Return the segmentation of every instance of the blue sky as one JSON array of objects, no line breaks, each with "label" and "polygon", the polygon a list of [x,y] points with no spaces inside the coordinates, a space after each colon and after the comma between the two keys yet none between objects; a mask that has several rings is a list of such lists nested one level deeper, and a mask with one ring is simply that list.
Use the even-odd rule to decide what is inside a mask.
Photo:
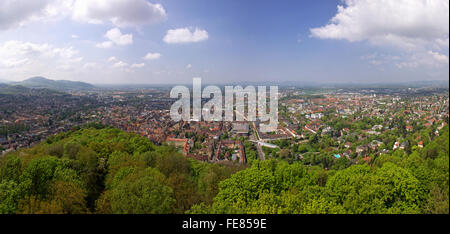
[{"label": "blue sky", "polygon": [[448,0],[383,0],[377,1],[363,0],[327,1],[263,0],[216,0],[108,0],[35,0],[34,6],[25,0],[4,0],[0,5],[0,79],[22,80],[32,76],[43,76],[53,79],[79,80],[94,83],[191,83],[193,77],[202,77],[204,82],[215,83],[246,81],[363,82],[430,80],[448,80],[449,68],[448,61],[449,13]]}]

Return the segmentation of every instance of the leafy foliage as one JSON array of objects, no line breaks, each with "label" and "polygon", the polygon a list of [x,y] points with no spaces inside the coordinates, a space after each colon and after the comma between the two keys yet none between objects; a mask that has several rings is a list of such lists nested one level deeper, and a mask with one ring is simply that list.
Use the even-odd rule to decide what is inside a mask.
[{"label": "leafy foliage", "polygon": [[169,146],[155,146],[144,137],[99,125],[93,125],[70,132],[59,134],[30,149],[23,149],[7,155],[0,160],[0,213],[67,213],[71,214],[84,213],[183,213],[193,205],[202,202],[210,205],[218,190],[218,184],[240,168],[230,165],[226,166],[209,164],[188,159],[177,153],[175,149]]},{"label": "leafy foliage", "polygon": [[[439,136],[431,139],[424,148],[412,148],[410,153],[403,151],[375,156],[369,163],[363,162],[350,166],[345,159],[337,160],[328,170],[326,160],[319,165],[298,162],[290,163],[285,160],[275,159],[260,161],[255,157],[247,169],[234,165],[210,164],[188,159],[178,153],[175,148],[166,145],[156,146],[138,135],[98,125],[83,128],[51,137],[37,146],[8,154],[0,159],[0,213],[63,213],[67,214],[90,213],[192,213],[196,214],[223,213],[306,214],[338,213],[343,214],[394,213],[449,213],[449,127],[442,128]],[[245,147],[253,150],[250,144]],[[303,147],[299,151],[308,150]]]}]

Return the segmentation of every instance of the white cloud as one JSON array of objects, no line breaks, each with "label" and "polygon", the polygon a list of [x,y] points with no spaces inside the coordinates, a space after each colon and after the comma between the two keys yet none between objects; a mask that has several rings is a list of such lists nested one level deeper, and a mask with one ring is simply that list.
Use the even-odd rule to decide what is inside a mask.
[{"label": "white cloud", "polygon": [[172,29],[167,31],[167,33],[163,39],[163,41],[170,44],[175,43],[187,43],[198,42],[202,41],[207,40],[209,36],[207,31],[197,28],[196,27],[194,31],[192,31],[188,28],[180,28],[176,29]]},{"label": "white cloud", "polygon": [[147,53],[143,58],[147,60],[153,60],[158,59],[162,56],[161,55],[160,53]]},{"label": "white cloud", "polygon": [[[391,57],[397,57],[399,61],[395,61],[396,66],[400,68],[424,66],[431,67],[437,67],[448,62],[448,56],[441,53],[448,53],[449,41],[449,0],[397,0],[393,1],[389,0],[380,0],[376,1],[368,0],[343,0],[343,5],[339,5],[337,14],[331,19],[330,23],[322,27],[314,28],[310,29],[311,35],[309,36],[324,39],[338,39],[347,40],[351,42],[363,41],[367,41],[373,45],[388,48],[393,48],[402,54],[401,56],[393,56],[382,58],[384,60],[394,61]],[[371,59],[370,64],[379,65],[386,61]]]},{"label": "white cloud", "polygon": [[74,58],[67,61],[71,63],[76,63],[80,62],[85,58],[81,57],[76,57],[78,58]]},{"label": "white cloud", "polygon": [[29,59],[25,58],[23,59],[5,59],[5,60],[0,62],[0,65],[2,65],[7,68],[17,67],[27,63],[29,62]]},{"label": "white cloud", "polygon": [[111,48],[114,44],[122,46],[129,45],[133,43],[133,35],[131,34],[122,34],[122,32],[117,28],[113,28],[106,32],[104,36],[106,38],[110,40],[102,42],[101,43],[97,43],[96,46],[98,48]]},{"label": "white cloud", "polygon": [[377,60],[372,60],[369,62],[373,65],[377,66],[383,64],[383,61]]},{"label": "white cloud", "polygon": [[[4,30],[12,28],[21,26],[27,23],[40,20],[45,20],[53,17],[59,15],[67,13],[67,9],[69,0],[35,0],[31,1],[27,0],[2,0],[0,3],[0,30]],[[56,7],[60,10],[55,11]]]},{"label": "white cloud", "polygon": [[78,21],[97,24],[108,22],[108,21],[119,27],[131,27],[160,22],[165,20],[167,17],[166,11],[161,4],[153,4],[145,0],[98,0],[94,1],[90,0],[77,0],[73,6],[73,13],[72,18]]},{"label": "white cloud", "polygon": [[0,56],[2,56],[2,60],[7,58],[20,57],[26,57],[35,55],[39,55],[43,54],[47,51],[51,51],[51,46],[48,44],[36,44],[27,42],[15,41],[7,41],[1,46],[0,47]]},{"label": "white cloud", "polygon": [[311,29],[311,36],[324,39],[345,39],[352,42],[357,41],[367,40],[374,44],[381,45],[387,44],[408,49],[432,45],[437,46],[442,46],[449,37],[449,0],[398,0],[394,1],[390,0],[380,0],[376,1],[368,0],[344,0],[344,5],[338,6],[338,13],[332,18],[330,23],[322,27]]},{"label": "white cloud", "polygon": [[131,64],[131,65],[127,63],[122,61],[119,61],[115,63],[111,66],[117,69],[122,72],[131,73],[135,72],[136,70],[134,69],[142,68],[146,65],[143,63],[135,64],[137,63]]},{"label": "white cloud", "polygon": [[42,59],[50,59],[55,58],[60,61],[65,62],[78,62],[82,60],[82,57],[74,57],[80,53],[72,47],[60,48],[54,46],[46,43],[40,44],[32,43],[28,42],[14,41],[8,41],[0,45],[0,62],[11,61],[24,61],[26,60],[31,61],[33,60],[38,61]]},{"label": "white cloud", "polygon": [[117,61],[117,58],[113,56],[112,56],[108,58],[108,61],[111,62]]},{"label": "white cloud", "polygon": [[73,34],[70,36],[74,39],[78,39],[80,37],[78,35],[74,34]]},{"label": "white cloud", "polygon": [[444,64],[448,64],[449,62],[449,57],[443,54],[437,53],[439,52],[428,51],[428,54],[432,56],[434,60],[435,60],[440,63]]},{"label": "white cloud", "polygon": [[133,43],[133,35],[131,34],[122,34],[120,30],[118,28],[114,28],[106,32],[105,37],[107,38],[111,41],[118,45],[128,45]]},{"label": "white cloud", "polygon": [[63,58],[67,58],[67,59],[71,58],[79,53],[79,51],[73,49],[73,47],[69,47],[67,48],[54,48],[52,52],[56,54],[57,54]]},{"label": "white cloud", "polygon": [[438,68],[443,68],[448,67],[449,61],[449,57],[446,55],[431,50],[429,51],[417,51],[413,54],[409,53],[406,53],[401,56],[382,54],[375,53],[363,56],[361,56],[361,60],[367,60],[371,64],[376,66],[383,65],[392,65],[398,68],[404,69],[407,68],[421,68],[426,67],[435,70]]},{"label": "white cloud", "polygon": [[83,68],[88,69],[93,69],[97,67],[97,65],[98,64],[94,63],[90,62],[92,63],[85,63],[83,66]]},{"label": "white cloud", "polygon": [[125,72],[135,72],[135,69],[141,68],[145,67],[145,63],[134,63],[130,65],[129,63],[119,60],[116,57],[112,56],[108,58],[108,62],[114,63],[112,65],[112,67],[116,68],[120,71]]},{"label": "white cloud", "polygon": [[60,65],[56,67],[57,70],[66,71],[74,71],[75,67],[71,65],[67,64],[62,64],[64,65]]},{"label": "white cloud", "polygon": [[110,48],[112,47],[114,43],[111,41],[103,41],[105,42],[97,43],[96,46],[98,48]]},{"label": "white cloud", "polygon": [[129,67],[134,68],[141,68],[145,66],[145,64],[144,63],[141,63],[137,64],[133,64]]},{"label": "white cloud", "polygon": [[0,76],[7,77],[12,80],[17,79],[21,79],[38,74],[46,74],[58,71],[69,71],[79,67],[77,64],[83,60],[83,57],[79,56],[79,51],[74,49],[73,47],[57,47],[51,44],[43,43],[42,44],[29,42],[17,41],[11,40],[13,41],[7,41],[0,45]]},{"label": "white cloud", "polygon": [[82,22],[101,24],[109,22],[119,27],[132,27],[161,22],[167,19],[167,15],[164,7],[160,4],[155,4],[151,3],[146,0],[31,0],[0,0],[0,30],[4,30],[21,26],[31,22],[44,21],[61,18],[69,16],[74,20]]},{"label": "white cloud", "polygon": [[113,67],[119,68],[128,67],[129,65],[128,63],[121,61],[119,61],[115,63],[114,62]]},{"label": "white cloud", "polygon": [[190,65],[189,63],[186,67],[186,69],[191,69],[192,67],[191,63]]},{"label": "white cloud", "polygon": [[449,47],[449,39],[448,37],[445,39],[436,39],[436,42],[440,47],[447,48]]}]

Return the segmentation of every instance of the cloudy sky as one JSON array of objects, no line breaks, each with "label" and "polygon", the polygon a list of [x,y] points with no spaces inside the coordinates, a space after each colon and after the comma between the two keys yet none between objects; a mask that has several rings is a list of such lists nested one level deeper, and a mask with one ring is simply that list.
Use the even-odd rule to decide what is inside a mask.
[{"label": "cloudy sky", "polygon": [[449,80],[449,0],[325,0],[321,1],[265,0],[25,0],[0,0],[0,79],[19,81],[32,76],[44,76],[51,79],[76,80],[97,83],[191,83],[193,77],[202,77],[205,82],[218,83],[240,81],[277,81],[355,82],[438,80]]}]

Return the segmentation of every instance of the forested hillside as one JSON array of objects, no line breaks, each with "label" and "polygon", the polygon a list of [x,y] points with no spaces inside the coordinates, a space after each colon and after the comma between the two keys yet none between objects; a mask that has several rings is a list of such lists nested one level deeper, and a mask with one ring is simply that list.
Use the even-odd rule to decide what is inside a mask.
[{"label": "forested hillside", "polygon": [[85,128],[67,133],[61,133],[32,148],[9,154],[0,160],[0,213],[119,213],[123,214],[138,213],[183,213],[194,204],[202,202],[207,204],[211,203],[218,190],[218,183],[241,168],[237,165],[222,165],[210,164],[188,159],[180,155],[172,146],[155,146],[145,138],[132,133],[128,133],[112,128],[103,128]]},{"label": "forested hillside", "polygon": [[254,161],[250,167],[244,168],[238,164],[222,165],[205,163],[185,158],[169,146],[156,146],[143,137],[116,129],[97,126],[91,126],[57,135],[34,147],[7,154],[0,161],[0,213],[118,213],[122,214],[139,213],[410,213],[449,213],[449,133],[448,126],[442,129],[440,135],[423,149],[417,148],[410,155],[398,150],[394,154],[377,156],[371,162],[353,165],[341,170],[326,170],[319,166],[305,166],[298,162],[290,164],[284,161],[269,160],[265,161]]}]

